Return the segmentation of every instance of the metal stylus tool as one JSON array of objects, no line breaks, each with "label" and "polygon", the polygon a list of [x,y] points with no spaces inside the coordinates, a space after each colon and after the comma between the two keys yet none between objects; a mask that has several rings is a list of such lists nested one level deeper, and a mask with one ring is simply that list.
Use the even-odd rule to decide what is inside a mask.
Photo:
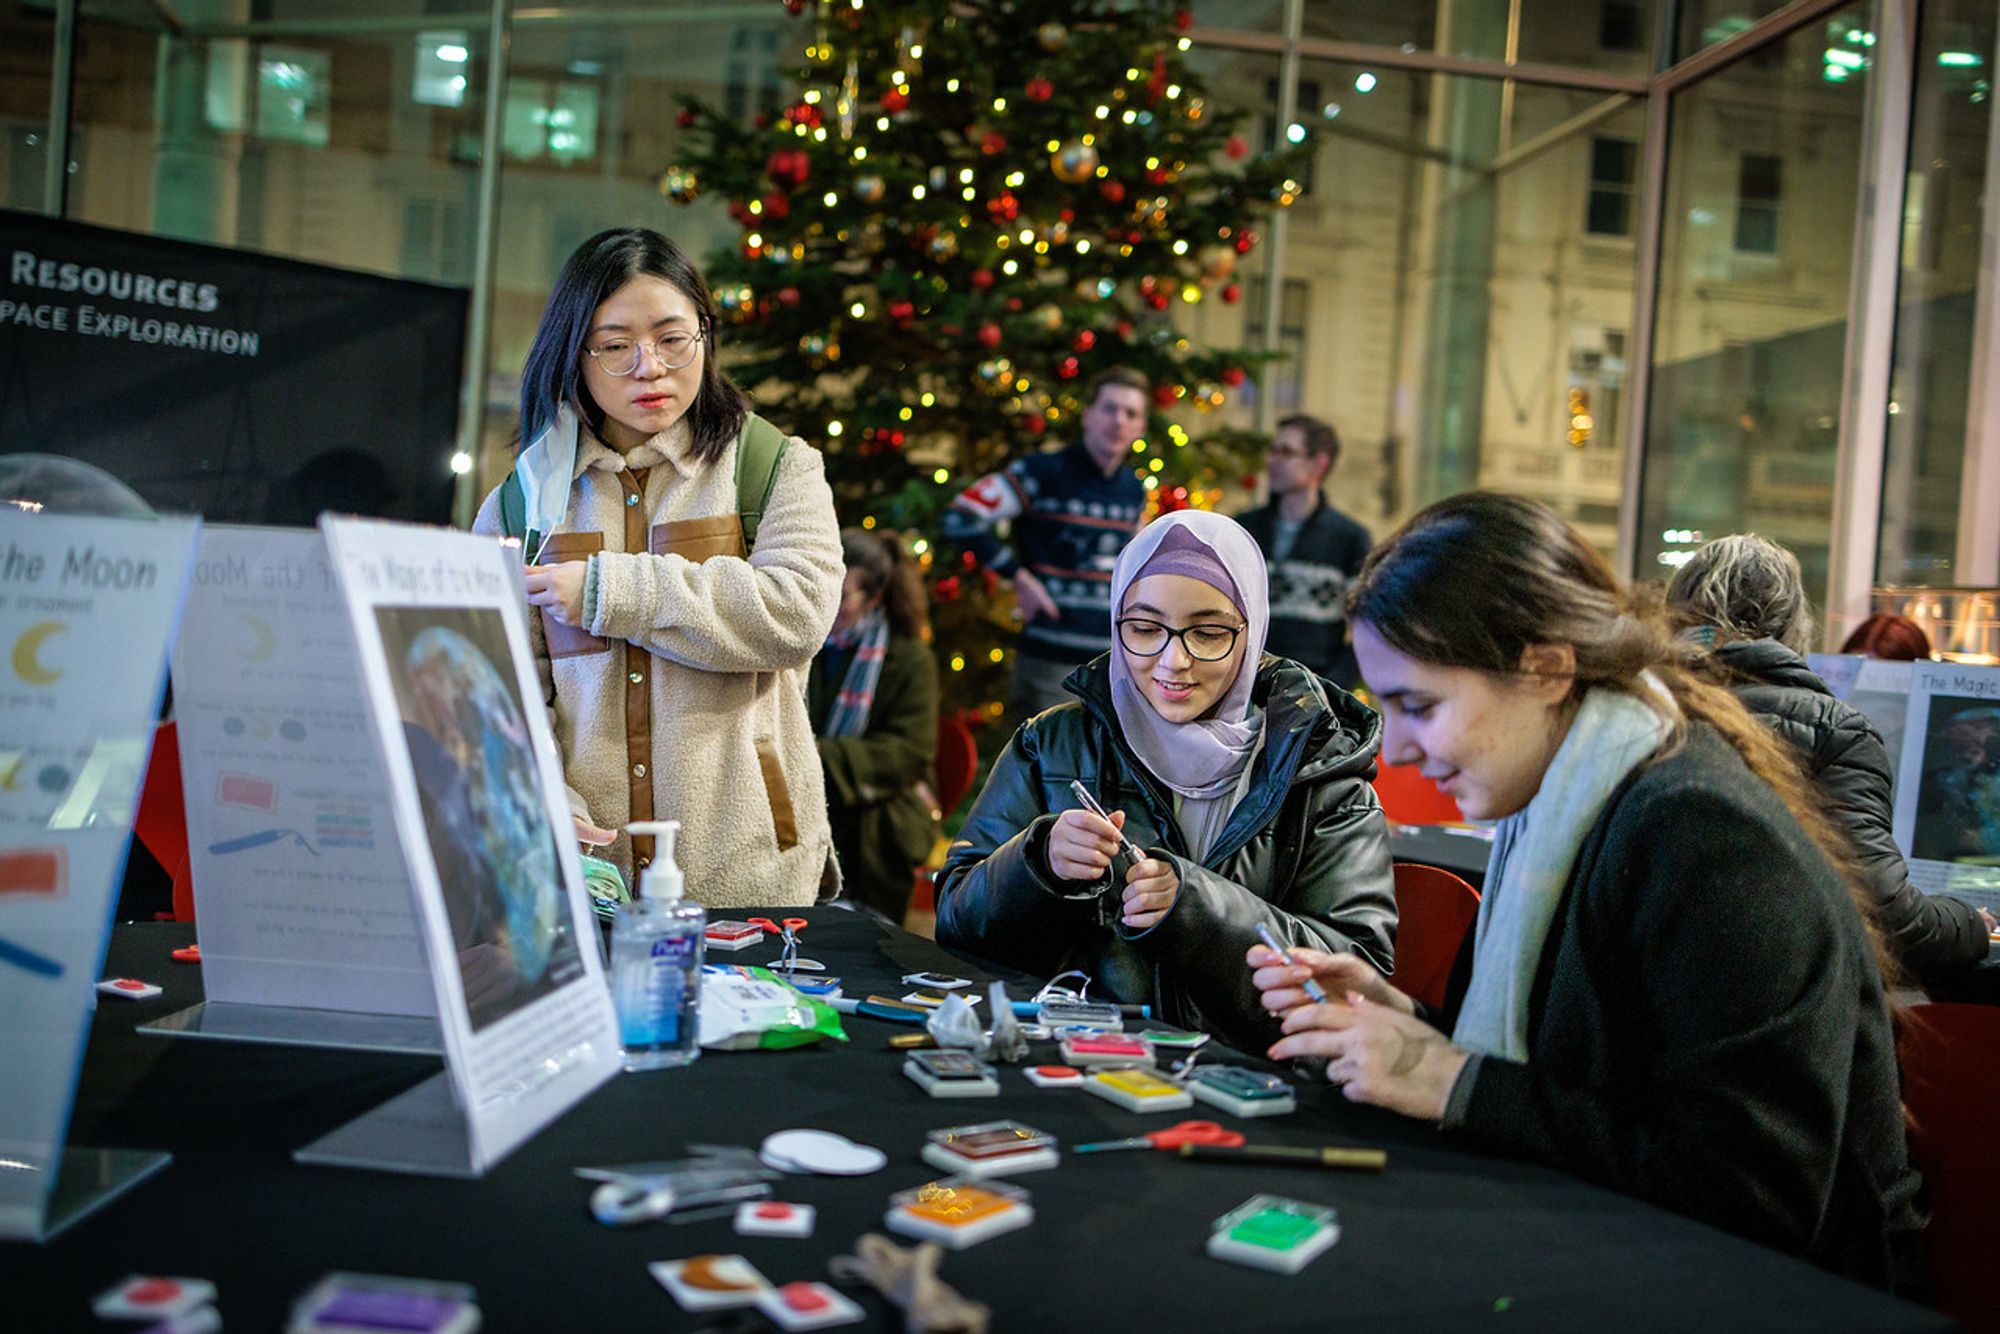
[{"label": "metal stylus tool", "polygon": [[1119,846],[1118,856],[1129,858],[1128,870],[1146,859],[1144,852],[1137,848],[1110,819],[1109,815],[1081,781],[1073,779],[1070,784],[1071,790],[1085,809],[1112,824]]}]

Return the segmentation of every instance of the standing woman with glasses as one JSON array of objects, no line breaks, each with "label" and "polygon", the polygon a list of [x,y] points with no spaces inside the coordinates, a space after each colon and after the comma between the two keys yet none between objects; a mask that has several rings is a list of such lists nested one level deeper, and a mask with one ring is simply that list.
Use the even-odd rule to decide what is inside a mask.
[{"label": "standing woman with glasses", "polygon": [[716,362],[716,309],[702,276],[672,240],[647,229],[612,229],[586,240],[562,267],[522,372],[520,424],[525,447],[513,476],[483,503],[473,530],[523,539],[532,636],[580,840],[601,843],[629,876],[649,864],[652,842],[615,832],[630,820],[680,820],[676,854],[691,897],[713,906],[803,906],[838,889],[818,754],[804,701],[804,673],[833,623],[844,574],[839,533],[820,453],[759,419]]},{"label": "standing woman with glasses", "polygon": [[[1368,781],[1379,746],[1379,719],[1353,697],[1290,660],[1264,656],[1268,608],[1266,565],[1254,541],[1232,519],[1202,511],[1180,511],[1156,520],[1123,549],[1114,568],[1111,593],[1117,639],[1111,652],[1077,669],[1064,684],[1078,698],[1022,724],[990,775],[938,877],[938,941],[1046,976],[1079,969],[1091,979],[1090,997],[1154,1006],[1158,1017],[1256,1051],[1279,1035],[1241,961],[1261,925],[1285,943],[1355,957],[1376,973],[1391,970],[1396,914],[1384,817]],[[1093,814],[1071,787],[1080,782],[1107,815]],[[1129,843],[1141,860],[1118,854]]]}]

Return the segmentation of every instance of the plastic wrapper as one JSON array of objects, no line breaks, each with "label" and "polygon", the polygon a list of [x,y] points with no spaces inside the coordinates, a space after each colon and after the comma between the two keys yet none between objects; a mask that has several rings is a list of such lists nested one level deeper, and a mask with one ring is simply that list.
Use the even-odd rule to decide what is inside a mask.
[{"label": "plastic wrapper", "polygon": [[764,968],[733,965],[704,967],[698,1010],[700,1046],[715,1050],[783,1049],[827,1039],[847,1041],[838,1014],[822,1000],[801,993]]}]

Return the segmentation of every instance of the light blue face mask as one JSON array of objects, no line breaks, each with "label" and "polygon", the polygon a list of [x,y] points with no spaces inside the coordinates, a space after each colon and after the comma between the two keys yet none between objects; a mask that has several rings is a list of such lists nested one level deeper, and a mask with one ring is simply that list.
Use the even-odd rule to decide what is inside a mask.
[{"label": "light blue face mask", "polygon": [[547,541],[566,516],[570,488],[573,482],[579,431],[578,417],[567,402],[560,405],[552,421],[519,455],[515,468],[522,488],[528,536],[527,544],[532,552],[527,563],[540,564]]}]

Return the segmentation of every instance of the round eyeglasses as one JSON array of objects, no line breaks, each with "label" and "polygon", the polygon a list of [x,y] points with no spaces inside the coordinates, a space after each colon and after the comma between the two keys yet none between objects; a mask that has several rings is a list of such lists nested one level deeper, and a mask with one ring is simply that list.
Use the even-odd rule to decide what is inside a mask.
[{"label": "round eyeglasses", "polygon": [[602,371],[613,376],[626,377],[637,375],[641,369],[646,351],[651,350],[664,370],[672,371],[685,368],[694,361],[706,333],[673,331],[651,342],[626,338],[612,338],[586,350]]},{"label": "round eyeglasses", "polygon": [[1122,618],[1116,621],[1120,640],[1126,650],[1139,657],[1150,658],[1163,653],[1171,640],[1178,638],[1187,654],[1196,661],[1213,662],[1226,659],[1232,651],[1243,628],[1211,623],[1198,624],[1175,629],[1153,620],[1140,618]]}]

